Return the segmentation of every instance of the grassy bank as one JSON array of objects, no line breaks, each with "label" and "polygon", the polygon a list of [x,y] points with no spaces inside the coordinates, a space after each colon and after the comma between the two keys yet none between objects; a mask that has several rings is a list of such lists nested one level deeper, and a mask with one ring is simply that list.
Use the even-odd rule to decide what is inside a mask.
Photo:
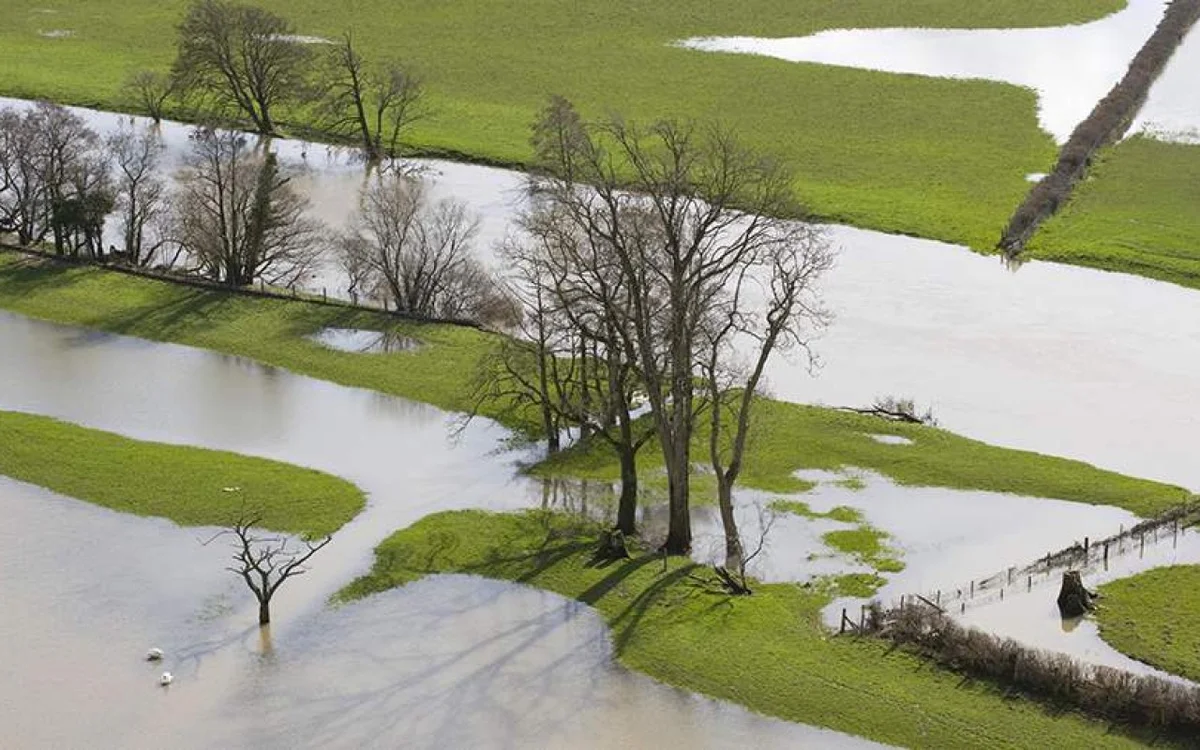
[{"label": "grassy bank", "polygon": [[616,655],[621,663],[668,683],[738,703],[775,717],[828,727],[900,746],[949,748],[1130,747],[1140,744],[1105,725],[1068,713],[1050,712],[1035,704],[931,668],[872,639],[832,638],[821,625],[819,612],[834,592],[821,586],[759,585],[753,597],[732,598],[715,591],[701,567],[672,560],[666,573],[657,555],[637,555],[631,560],[600,567],[591,563],[594,533],[566,517],[542,513],[505,514],[467,511],[435,514],[390,537],[377,548],[375,568],[342,592],[342,599],[355,599],[438,572],[470,573],[537,586],[586,603],[596,609],[610,625]]},{"label": "grassy bank", "polygon": [[1104,585],[1100,590],[1103,598],[1095,615],[1102,638],[1119,651],[1167,672],[1200,681],[1200,622],[1196,619],[1200,608],[1200,566],[1176,566],[1156,569]]},{"label": "grassy bank", "polygon": [[[670,3],[614,2],[579,6],[554,0],[454,0],[432,3],[409,0],[364,0],[333,4],[320,0],[259,0],[258,4],[288,15],[302,34],[336,38],[351,27],[367,59],[384,54],[400,55],[426,72],[435,114],[412,133],[415,146],[513,165],[528,159],[528,125],[549,92],[566,95],[590,116],[617,110],[639,119],[672,116],[721,119],[740,130],[749,142],[791,161],[800,175],[798,191],[819,215],[874,228],[924,235],[990,249],[1001,226],[1028,189],[1024,174],[1046,170],[1057,153],[1051,138],[1038,130],[1034,92],[1003,84],[895,75],[735,55],[710,54],[674,47],[671,42],[694,36],[735,35],[800,36],[835,27],[1010,27],[1049,26],[1093,20],[1122,8],[1124,0],[995,0],[985,3],[938,0],[827,2],[823,0],[752,0],[740,3],[676,0]],[[165,68],[173,58],[174,27],[187,3],[183,0],[11,0],[0,36],[0,90],[7,94],[124,109],[134,105],[120,96],[120,83],[134,69]],[[303,123],[304,112],[283,112],[284,118]]]},{"label": "grassy bank", "polygon": [[71,497],[127,513],[164,517],[182,525],[226,525],[236,518],[243,505],[261,515],[261,526],[274,530],[313,537],[331,533],[354,517],[364,507],[364,494],[353,485],[328,474],[283,463],[219,451],[134,440],[40,416],[0,411],[0,473]]},{"label": "grassy bank", "polygon": [[1163,142],[1139,136],[1128,140],[1106,152],[1092,172],[1092,178],[1081,185],[1071,203],[1057,217],[1048,222],[1030,246],[1032,257],[1142,275],[1200,289],[1200,176],[1200,146]]},{"label": "grassy bank", "polygon": [[[90,267],[72,267],[0,251],[0,308],[39,318],[240,355],[314,377],[430,403],[447,410],[464,411],[472,407],[471,386],[477,361],[495,346],[495,337],[469,328],[401,322],[384,314],[282,300],[264,299],[172,284]],[[928,427],[895,424],[868,416],[773,401],[761,401],[744,469],[744,483],[770,491],[795,492],[812,486],[791,476],[798,469],[838,470],[847,467],[869,468],[903,484],[985,490],[1120,506],[1147,516],[1179,503],[1187,496],[1181,488],[1123,476],[1074,461],[994,447]],[[415,350],[384,355],[338,352],[306,338],[326,326],[398,330],[425,343]],[[542,474],[612,480],[619,475],[610,449],[599,441],[562,454],[539,469]],[[655,451],[648,447],[641,455],[645,484],[652,485],[660,473]],[[869,437],[880,432],[909,438],[911,445],[886,445]]]}]

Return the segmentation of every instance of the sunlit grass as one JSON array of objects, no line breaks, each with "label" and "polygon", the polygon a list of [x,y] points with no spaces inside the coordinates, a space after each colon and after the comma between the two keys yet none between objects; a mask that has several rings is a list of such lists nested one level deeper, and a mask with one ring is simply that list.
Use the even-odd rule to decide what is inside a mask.
[{"label": "sunlit grass", "polygon": [[223,526],[232,524],[244,512],[260,518],[261,527],[314,537],[334,532],[364,508],[364,494],[351,483],[324,473],[288,464],[221,451],[134,440],[40,416],[0,411],[0,473],[68,496],[124,512],[166,518],[186,526]]},{"label": "sunlit grass", "polygon": [[1101,598],[1095,615],[1102,638],[1119,651],[1167,672],[1200,682],[1200,566],[1175,566],[1152,570],[1104,585],[1100,588]]}]

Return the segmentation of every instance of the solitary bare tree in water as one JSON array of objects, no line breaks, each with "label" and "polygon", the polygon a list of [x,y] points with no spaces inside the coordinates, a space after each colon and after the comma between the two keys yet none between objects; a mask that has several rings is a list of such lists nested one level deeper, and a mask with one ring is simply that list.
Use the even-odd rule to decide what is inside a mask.
[{"label": "solitary bare tree in water", "polygon": [[319,542],[303,541],[301,547],[293,547],[287,536],[277,535],[271,536],[261,535],[255,529],[262,520],[259,516],[242,514],[233,525],[213,537],[209,542],[221,537],[230,536],[234,538],[234,564],[226,569],[241,577],[259,602],[259,625],[267,625],[271,622],[270,605],[273,597],[286,580],[307,573],[306,562],[333,539],[329,535]]}]

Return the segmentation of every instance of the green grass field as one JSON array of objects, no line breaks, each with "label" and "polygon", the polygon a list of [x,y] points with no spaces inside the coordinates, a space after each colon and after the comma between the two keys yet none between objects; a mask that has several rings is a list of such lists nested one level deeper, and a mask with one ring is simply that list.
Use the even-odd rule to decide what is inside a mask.
[{"label": "green grass field", "polygon": [[[265,299],[173,284],[91,267],[68,266],[0,251],[0,308],[35,317],[151,339],[186,344],[241,356],[344,385],[367,388],[428,403],[452,411],[467,411],[473,406],[472,383],[479,359],[495,345],[495,337],[469,328],[422,324],[401,324],[392,316],[294,301]],[[743,476],[743,483],[773,492],[798,492],[812,486],[791,476],[798,469],[839,470],[849,466],[874,470],[903,484],[987,490],[1124,507],[1147,516],[1184,501],[1188,494],[1181,488],[1118,475],[1079,462],[990,446],[936,429],[896,424],[857,414],[767,400],[759,403]],[[340,352],[318,345],[306,337],[327,326],[384,329],[394,327],[426,344],[414,350],[384,355]],[[598,440],[588,446],[561,454],[537,470],[545,475],[608,480],[619,476],[611,449]],[[660,462],[652,448],[641,451],[642,474],[651,485]],[[897,434],[913,441],[911,445],[887,445],[869,437],[879,433]],[[500,408],[483,408],[483,413],[500,413]]]},{"label": "green grass field", "polygon": [[364,508],[365,498],[355,485],[328,474],[283,463],[219,451],[134,440],[40,416],[0,411],[0,474],[122,512],[163,517],[185,526],[220,526],[232,523],[244,508],[260,516],[262,527],[307,536],[331,534]]},{"label": "green grass field", "polygon": [[636,554],[633,559],[603,566],[591,563],[595,532],[565,516],[544,513],[500,514],[466,511],[435,514],[388,538],[377,549],[374,569],[341,592],[340,599],[352,600],[438,572],[470,573],[540,587],[594,606],[610,625],[615,653],[621,663],[673,685],[740,703],[760,713],[831,728],[908,748],[1116,748],[1142,745],[1109,725],[1056,711],[938,670],[874,641],[832,636],[820,623],[820,611],[834,593],[828,586],[756,585],[752,597],[728,597],[715,589],[704,567],[672,560],[666,573],[657,554]]},{"label": "green grass field", "polygon": [[1200,146],[1168,143],[1136,136],[1105,152],[1092,174],[1092,178],[1081,185],[1073,199],[1059,215],[1046,224],[1029,248],[1033,257],[1143,275],[1200,289]]},{"label": "green grass field", "polygon": [[1102,638],[1116,649],[1134,658],[1173,674],[1200,681],[1200,602],[1196,594],[1200,591],[1200,566],[1176,566],[1156,569],[1104,585],[1099,589],[1103,597],[1095,615]]},{"label": "green grass field", "polygon": [[[998,83],[940,80],[786,62],[748,56],[701,53],[672,46],[672,42],[692,36],[729,35],[795,36],[830,28],[899,26],[984,27],[1057,25],[1095,19],[1124,7],[1124,0],[905,0],[749,0],[737,3],[683,0],[659,4],[621,0],[582,6],[557,0],[450,0],[435,3],[412,0],[263,0],[258,4],[289,15],[303,34],[335,38],[351,28],[368,57],[393,56],[415,63],[428,77],[436,116],[423,122],[412,138],[418,147],[513,165],[529,158],[528,126],[549,93],[565,94],[591,116],[617,111],[640,120],[668,116],[720,120],[738,129],[749,143],[785,158],[797,169],[799,194],[820,216],[864,226],[955,241],[990,250],[1009,215],[1028,189],[1024,174],[1045,170],[1055,161],[1055,145],[1037,126],[1033,92]],[[132,70],[167,67],[173,57],[174,27],[187,3],[181,0],[7,0],[0,35],[0,93],[112,108],[132,107],[118,95],[120,84]],[[301,111],[284,114],[295,124],[307,119]],[[54,30],[70,30],[71,37],[47,38]]]}]

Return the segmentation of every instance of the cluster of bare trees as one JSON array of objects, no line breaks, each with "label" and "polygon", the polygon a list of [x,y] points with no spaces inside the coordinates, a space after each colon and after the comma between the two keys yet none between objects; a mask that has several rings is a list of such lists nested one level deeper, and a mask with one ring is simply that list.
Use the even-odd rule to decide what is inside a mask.
[{"label": "cluster of bare trees", "polygon": [[401,139],[411,124],[426,114],[423,81],[412,67],[391,59],[372,61],[365,59],[348,31],[339,42],[319,45],[322,51],[309,42],[320,41],[301,36],[291,21],[264,8],[220,0],[193,0],[178,28],[177,56],[169,72],[136,71],[126,83],[125,95],[158,122],[171,102],[195,112],[203,120],[238,120],[249,123],[260,135],[276,134],[279,109],[306,110],[316,128],[357,143],[370,162],[396,156],[401,151]]},{"label": "cluster of bare trees", "polygon": [[552,449],[565,426],[610,443],[621,459],[623,485],[617,524],[623,535],[636,532],[637,452],[652,441],[662,455],[668,479],[669,525],[664,550],[682,555],[691,549],[690,486],[695,438],[707,437],[707,459],[716,475],[729,564],[739,569],[744,556],[733,513],[732,491],[741,474],[753,421],[752,414],[768,359],[781,348],[805,346],[810,334],[828,319],[815,294],[816,281],[833,264],[829,243],[821,230],[799,220],[804,215],[794,196],[792,173],[739,144],[727,131],[665,121],[644,129],[617,118],[585,123],[567,100],[554,97],[535,126],[533,140],[540,168],[529,184],[532,207],[524,218],[522,233],[504,247],[514,273],[512,286],[524,309],[523,337],[507,346],[498,363],[487,364],[483,396],[536,407]]}]

